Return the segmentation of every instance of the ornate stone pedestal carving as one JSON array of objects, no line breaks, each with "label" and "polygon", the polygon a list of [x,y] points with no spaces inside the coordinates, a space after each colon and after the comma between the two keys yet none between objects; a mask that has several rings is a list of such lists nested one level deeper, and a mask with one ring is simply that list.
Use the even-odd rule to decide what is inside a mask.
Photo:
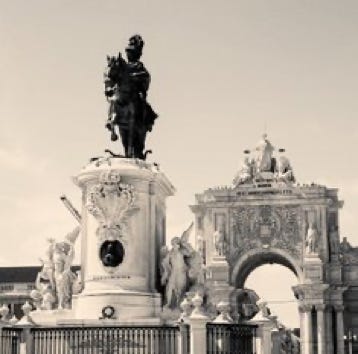
[{"label": "ornate stone pedestal carving", "polygon": [[149,323],[158,321],[161,305],[161,297],[158,292],[159,278],[159,250],[165,243],[165,198],[174,194],[174,188],[166,177],[152,164],[135,159],[110,158],[106,160],[91,163],[85,167],[75,179],[76,184],[82,189],[83,197],[82,220],[82,255],[81,259],[83,291],[74,300],[75,319],[92,321],[103,319],[124,323]]}]

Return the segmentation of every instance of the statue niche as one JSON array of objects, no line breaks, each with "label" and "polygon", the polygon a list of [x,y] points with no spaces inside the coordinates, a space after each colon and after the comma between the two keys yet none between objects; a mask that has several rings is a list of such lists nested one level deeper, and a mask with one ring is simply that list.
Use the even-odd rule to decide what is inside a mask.
[{"label": "statue niche", "polygon": [[124,248],[121,242],[117,240],[110,241],[106,240],[102,245],[100,249],[100,257],[104,266],[107,267],[116,267],[122,263],[124,258],[125,252]]}]

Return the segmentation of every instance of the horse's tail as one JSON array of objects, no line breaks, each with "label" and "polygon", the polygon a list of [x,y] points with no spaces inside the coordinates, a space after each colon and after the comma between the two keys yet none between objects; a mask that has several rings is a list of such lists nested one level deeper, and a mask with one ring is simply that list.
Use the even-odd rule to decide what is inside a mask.
[{"label": "horse's tail", "polygon": [[146,160],[147,156],[147,155],[152,154],[152,150],[147,150],[144,152],[143,159]]}]

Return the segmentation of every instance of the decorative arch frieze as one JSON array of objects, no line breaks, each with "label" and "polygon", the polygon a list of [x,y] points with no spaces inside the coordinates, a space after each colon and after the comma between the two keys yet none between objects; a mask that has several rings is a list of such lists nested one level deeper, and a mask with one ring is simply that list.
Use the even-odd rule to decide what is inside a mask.
[{"label": "decorative arch frieze", "polygon": [[253,249],[267,249],[274,248],[284,250],[299,262],[302,256],[303,246],[302,230],[303,214],[302,210],[299,206],[295,205],[275,206],[277,205],[260,205],[256,206],[243,206],[232,209],[230,218],[235,247],[233,247],[229,256],[229,260],[231,264],[242,254]]}]

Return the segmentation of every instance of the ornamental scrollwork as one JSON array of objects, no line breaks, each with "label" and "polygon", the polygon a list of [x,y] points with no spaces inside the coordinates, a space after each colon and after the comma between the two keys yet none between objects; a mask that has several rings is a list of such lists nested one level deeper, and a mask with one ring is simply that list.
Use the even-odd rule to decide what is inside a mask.
[{"label": "ornamental scrollwork", "polygon": [[93,186],[90,189],[87,196],[86,209],[98,220],[99,224],[96,232],[100,242],[107,240],[120,240],[126,243],[126,237],[128,234],[128,220],[131,215],[139,209],[135,204],[135,193],[132,185],[122,183],[120,174],[115,170],[103,172],[100,176],[99,183]]},{"label": "ornamental scrollwork", "polygon": [[236,247],[235,258],[243,252],[256,248],[274,248],[283,249],[298,259],[302,252],[302,240],[300,236],[300,230],[302,222],[302,215],[298,206],[280,206],[262,205],[260,206],[240,207],[233,210],[232,215],[232,229],[234,234]]}]

